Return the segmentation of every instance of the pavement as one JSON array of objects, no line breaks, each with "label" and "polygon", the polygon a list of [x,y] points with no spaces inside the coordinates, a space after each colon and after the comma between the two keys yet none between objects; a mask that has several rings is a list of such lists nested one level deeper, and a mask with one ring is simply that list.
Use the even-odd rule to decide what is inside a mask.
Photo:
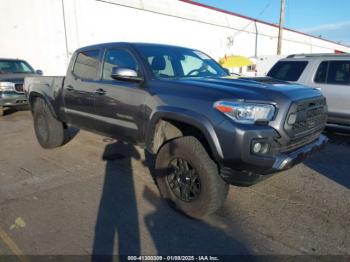
[{"label": "pavement", "polygon": [[191,219],[176,212],[160,199],[159,194],[146,163],[144,153],[141,148],[126,145],[105,137],[82,131],[72,135],[72,140],[61,148],[46,150],[41,148],[35,138],[31,116],[28,111],[10,112],[0,120],[0,255],[17,255],[21,261],[30,261],[30,255],[90,255],[94,254],[159,255],[246,255],[344,255],[349,258],[350,250],[350,131],[333,129],[326,131],[331,142],[323,151],[313,156],[304,163],[251,187],[243,188],[231,186],[228,198],[220,210],[201,221]]}]

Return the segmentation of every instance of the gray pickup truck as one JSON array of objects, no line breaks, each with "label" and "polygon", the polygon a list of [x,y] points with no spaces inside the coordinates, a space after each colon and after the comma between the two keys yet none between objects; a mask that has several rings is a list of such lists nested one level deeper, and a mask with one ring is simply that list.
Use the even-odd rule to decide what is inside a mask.
[{"label": "gray pickup truck", "polygon": [[33,68],[24,60],[12,59],[0,59],[0,116],[4,116],[5,108],[12,107],[12,108],[28,104],[27,103],[27,99],[25,96],[23,89],[23,84],[25,76],[30,76],[41,75],[43,71],[39,70],[35,72]]},{"label": "gray pickup truck", "polygon": [[327,138],[321,133],[325,126],[327,108],[325,99],[317,89],[270,79],[263,82],[232,79],[224,69],[212,59],[200,51],[181,47],[152,44],[130,43],[110,43],[81,48],[74,53],[67,71],[66,77],[29,77],[25,79],[25,87],[33,115],[35,132],[39,143],[45,148],[53,148],[63,145],[65,139],[65,130],[70,125],[104,134],[124,142],[141,146],[149,153],[155,156],[154,176],[162,196],[175,204],[178,209],[190,216],[198,218],[211,213],[218,209],[225,200],[230,184],[249,186],[273,174],[290,168],[301,161],[307,156],[325,145]]}]

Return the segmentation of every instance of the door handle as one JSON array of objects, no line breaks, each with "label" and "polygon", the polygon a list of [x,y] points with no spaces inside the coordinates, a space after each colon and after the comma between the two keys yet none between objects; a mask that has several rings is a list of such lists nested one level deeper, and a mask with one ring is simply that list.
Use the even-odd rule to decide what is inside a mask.
[{"label": "door handle", "polygon": [[74,89],[75,88],[70,85],[69,84],[66,88],[67,91],[73,91]]},{"label": "door handle", "polygon": [[106,93],[106,91],[101,88],[100,88],[96,90],[95,89],[95,94],[101,95],[105,95]]}]

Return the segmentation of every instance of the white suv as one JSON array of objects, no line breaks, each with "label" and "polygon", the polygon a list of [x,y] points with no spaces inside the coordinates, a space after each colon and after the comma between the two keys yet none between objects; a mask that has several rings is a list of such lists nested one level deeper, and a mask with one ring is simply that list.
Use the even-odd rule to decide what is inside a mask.
[{"label": "white suv", "polygon": [[281,80],[303,84],[319,89],[327,99],[328,109],[328,123],[346,125],[350,125],[350,54],[302,54],[300,55],[291,55],[284,59],[279,60],[268,73],[267,76]]}]

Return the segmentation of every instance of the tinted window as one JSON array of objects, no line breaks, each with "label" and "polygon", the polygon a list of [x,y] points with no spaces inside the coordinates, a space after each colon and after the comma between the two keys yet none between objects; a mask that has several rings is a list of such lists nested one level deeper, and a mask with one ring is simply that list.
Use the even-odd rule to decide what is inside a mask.
[{"label": "tinted window", "polygon": [[125,50],[119,49],[110,49],[112,50],[107,50],[105,55],[103,67],[103,79],[106,80],[114,80],[111,76],[113,66],[114,67],[118,67],[132,69],[136,71],[138,71],[138,67],[136,62],[135,60],[130,53]]},{"label": "tinted window", "polygon": [[0,74],[3,73],[34,73],[34,71],[32,67],[25,62],[24,61],[12,60],[0,60]]},{"label": "tinted window", "polygon": [[272,68],[267,75],[270,77],[286,81],[298,81],[302,73],[306,67],[308,63],[307,61],[280,61],[272,67]]},{"label": "tinted window", "polygon": [[336,84],[349,85],[350,83],[350,61],[330,61],[329,64],[328,80],[327,82],[331,84]]},{"label": "tinted window", "polygon": [[319,83],[325,83],[326,81],[328,67],[328,63],[327,61],[323,61],[319,66],[315,76],[314,82]]},{"label": "tinted window", "polygon": [[75,63],[73,71],[75,75],[81,78],[86,79],[95,79],[97,74],[98,64],[99,50],[88,50],[90,51],[85,51],[78,54]]}]

